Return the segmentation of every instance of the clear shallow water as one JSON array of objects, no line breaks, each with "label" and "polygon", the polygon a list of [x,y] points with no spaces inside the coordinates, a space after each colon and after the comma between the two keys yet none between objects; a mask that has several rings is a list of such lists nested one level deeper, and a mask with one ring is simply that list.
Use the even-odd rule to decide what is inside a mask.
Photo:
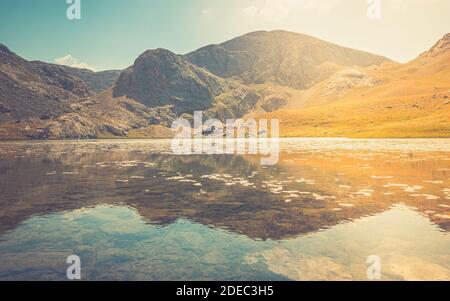
[{"label": "clear shallow water", "polygon": [[450,279],[450,140],[421,139],[416,140],[287,139],[282,141],[280,163],[272,167],[262,167],[257,156],[207,155],[177,156],[171,154],[169,141],[12,142],[0,144],[0,279],[46,279],[65,280],[67,256],[75,254],[81,257],[83,280],[366,280],[366,259],[370,254],[381,257],[383,280]]}]

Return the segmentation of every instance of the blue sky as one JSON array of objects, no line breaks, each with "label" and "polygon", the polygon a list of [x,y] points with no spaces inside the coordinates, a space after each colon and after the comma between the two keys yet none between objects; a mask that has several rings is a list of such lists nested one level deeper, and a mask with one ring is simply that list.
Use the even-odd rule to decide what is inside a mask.
[{"label": "blue sky", "polygon": [[239,35],[256,30],[284,29],[309,34],[341,45],[381,54],[400,61],[408,61],[429,48],[441,37],[450,30],[450,0],[382,0],[382,19],[370,20],[366,13],[368,4],[366,0],[81,0],[81,20],[68,20],[66,16],[67,0],[0,0],[0,42],[27,59],[37,59],[49,62],[60,62],[75,65],[79,64],[99,70],[124,68],[132,64],[135,58],[145,50],[155,48],[166,48],[177,53],[186,53],[208,44],[219,43]]}]

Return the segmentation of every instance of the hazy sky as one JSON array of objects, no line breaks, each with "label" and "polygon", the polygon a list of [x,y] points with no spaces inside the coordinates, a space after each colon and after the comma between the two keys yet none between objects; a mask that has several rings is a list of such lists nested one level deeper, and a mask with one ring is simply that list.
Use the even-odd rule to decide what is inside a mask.
[{"label": "hazy sky", "polygon": [[136,57],[145,50],[155,48],[166,48],[177,53],[186,53],[211,43],[219,43],[251,31],[281,29],[308,34],[338,44],[383,55],[398,61],[405,62],[414,58],[429,48],[446,33],[450,32],[450,0],[381,0],[381,19],[371,19],[367,17],[368,6],[379,0],[81,0],[81,20],[68,20],[66,13],[66,0],[0,0],[0,42],[27,59],[40,60],[96,69],[121,69],[131,65]]}]

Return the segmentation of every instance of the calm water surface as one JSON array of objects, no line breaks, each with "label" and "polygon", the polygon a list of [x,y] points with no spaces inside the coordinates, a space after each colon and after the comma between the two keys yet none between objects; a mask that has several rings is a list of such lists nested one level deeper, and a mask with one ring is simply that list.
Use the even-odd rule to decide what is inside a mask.
[{"label": "calm water surface", "polygon": [[450,280],[450,140],[418,139],[412,140],[290,139],[282,140],[279,165],[262,167],[258,156],[208,155],[177,156],[172,154],[168,140],[63,142],[0,142],[0,280],[66,280],[66,258],[73,253],[81,257],[83,280],[366,280],[367,256],[376,255],[382,259],[382,280]]}]

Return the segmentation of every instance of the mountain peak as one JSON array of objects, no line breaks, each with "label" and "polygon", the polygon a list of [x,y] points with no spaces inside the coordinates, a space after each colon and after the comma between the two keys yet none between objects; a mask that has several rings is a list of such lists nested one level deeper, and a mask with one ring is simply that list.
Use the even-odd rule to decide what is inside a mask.
[{"label": "mountain peak", "polygon": [[443,47],[449,47],[450,45],[450,33],[448,33],[441,39],[440,39],[434,47],[442,48]]},{"label": "mountain peak", "polygon": [[154,49],[150,49],[144,52],[140,55],[140,57],[159,56],[177,56],[177,55],[169,50],[162,48],[158,48]]},{"label": "mountain peak", "polygon": [[5,45],[1,43],[0,44],[0,57],[6,58],[9,60],[19,60],[17,59],[23,60],[20,58],[14,53]]},{"label": "mountain peak", "polygon": [[8,47],[1,43],[0,44],[0,52],[5,53],[11,53],[11,52]]},{"label": "mountain peak", "polygon": [[439,40],[429,51],[425,53],[426,56],[430,56],[432,57],[440,55],[446,53],[450,51],[450,33],[447,33],[444,37]]},{"label": "mountain peak", "polygon": [[[314,38],[311,36],[309,36],[305,34],[294,32],[283,30],[278,30],[280,29],[276,30],[272,30],[268,31],[264,30],[256,31],[248,33],[242,36],[241,37],[250,36],[288,36],[295,37],[293,36],[302,37],[307,37]],[[239,37],[237,37],[237,38],[241,38]]]},{"label": "mountain peak", "polygon": [[182,59],[181,61],[181,56],[174,53],[166,49],[160,48],[155,49],[151,49],[144,52],[137,58],[134,64],[134,68],[142,68],[147,69],[147,71],[157,68],[164,69],[170,69],[177,68],[174,66],[178,66],[183,64]]},{"label": "mountain peak", "polygon": [[225,78],[232,78],[236,77],[247,84],[254,84],[270,82],[299,89],[305,89],[326,78],[336,70],[327,66],[336,66],[344,68],[355,66],[366,67],[372,65],[377,65],[389,60],[383,57],[333,44],[307,35],[281,30],[274,31],[260,31],[252,32],[217,45],[211,45],[197,50],[185,56],[194,64],[205,69],[216,75]]},{"label": "mountain peak", "polygon": [[202,109],[213,101],[212,91],[217,89],[209,89],[213,82],[215,86],[219,86],[221,80],[192,64],[182,56],[165,49],[160,48],[145,51],[137,58],[133,66],[122,72],[117,82],[113,93],[114,97],[119,97],[126,96],[140,102],[149,107],[172,105],[178,113],[183,113],[195,109]]}]

